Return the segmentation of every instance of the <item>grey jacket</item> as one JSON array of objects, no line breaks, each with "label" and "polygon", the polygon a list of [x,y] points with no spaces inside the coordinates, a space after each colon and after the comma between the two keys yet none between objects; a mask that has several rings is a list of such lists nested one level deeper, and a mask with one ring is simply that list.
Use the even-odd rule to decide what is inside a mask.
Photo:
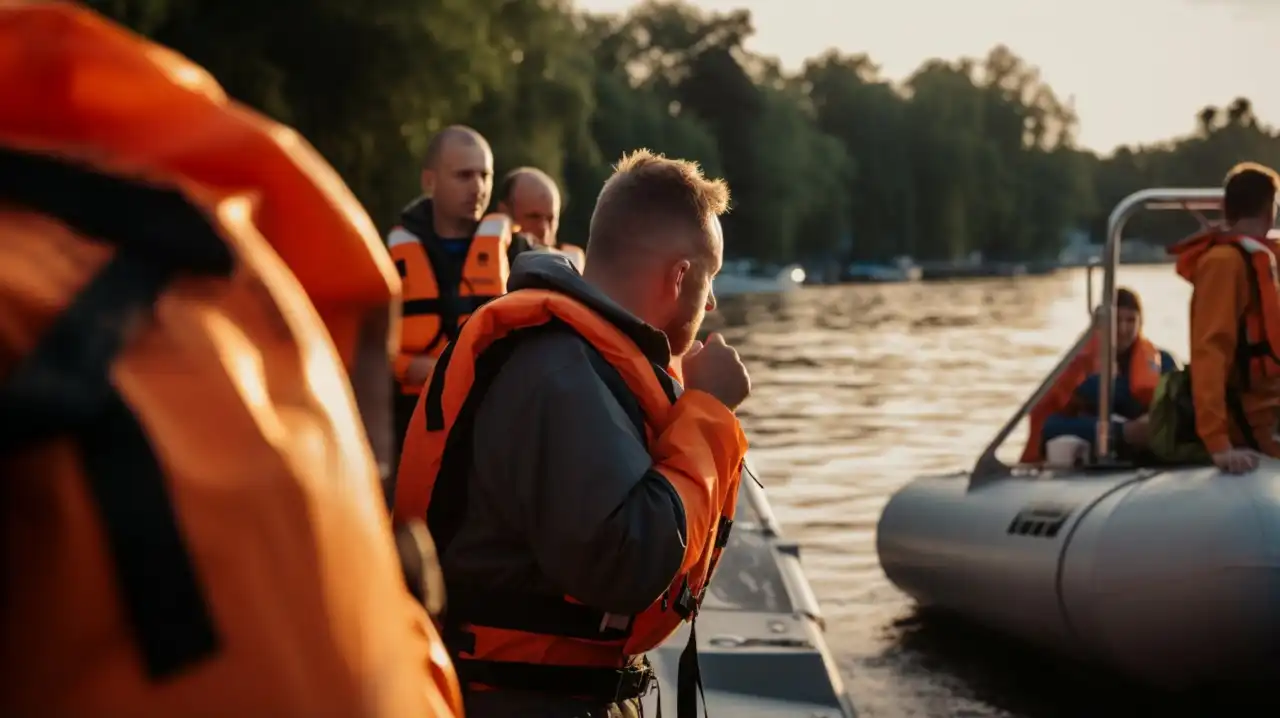
[{"label": "grey jacket", "polygon": [[[553,332],[536,335],[520,344],[498,374],[476,414],[474,458],[465,521],[441,561],[448,579],[478,586],[571,596],[596,609],[623,615],[639,613],[660,597],[678,573],[685,550],[685,515],[681,499],[669,483],[654,472],[645,441],[617,399],[594,370],[584,340],[570,333]],[[665,335],[640,321],[582,280],[563,256],[528,252],[515,260],[508,290],[565,282],[590,295],[593,305],[623,327],[656,365],[665,367],[671,359]],[[636,705],[595,705],[548,695],[495,691],[467,695],[467,718],[521,716],[560,718],[636,715]]]}]

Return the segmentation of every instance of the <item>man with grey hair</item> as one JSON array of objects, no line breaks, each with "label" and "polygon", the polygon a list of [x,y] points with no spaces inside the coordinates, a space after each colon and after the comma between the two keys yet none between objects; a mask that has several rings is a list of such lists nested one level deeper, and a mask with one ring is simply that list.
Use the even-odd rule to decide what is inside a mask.
[{"label": "man with grey hair", "polygon": [[560,192],[553,178],[540,169],[525,166],[514,169],[505,176],[499,188],[499,210],[511,217],[519,230],[544,247],[552,248],[569,257],[579,271],[584,269],[586,253],[579,247],[571,244],[559,243],[557,237],[562,202]]}]

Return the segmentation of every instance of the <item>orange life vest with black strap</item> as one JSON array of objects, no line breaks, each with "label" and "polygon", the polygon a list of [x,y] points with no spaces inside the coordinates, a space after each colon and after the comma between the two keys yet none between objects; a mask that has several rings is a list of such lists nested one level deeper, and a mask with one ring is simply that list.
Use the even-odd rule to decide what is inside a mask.
[{"label": "orange life vest with black strap", "polygon": [[[1030,424],[1028,438],[1020,462],[1027,464],[1043,461],[1043,426],[1049,416],[1068,410],[1072,404],[1076,390],[1089,375],[1100,371],[1099,342],[1096,332],[1047,394],[1029,413]],[[1139,336],[1130,351],[1130,360],[1127,374],[1132,397],[1145,407],[1149,407],[1160,379],[1163,365],[1163,358],[1159,349],[1144,336]]]},{"label": "orange life vest with black strap", "polygon": [[391,262],[360,205],[316,151],[287,129],[232,101],[202,67],[70,2],[0,2],[0,311],[0,625],[0,715],[118,718],[201,716],[461,718],[461,692],[430,618],[406,588],[381,500],[375,457],[366,438],[389,420],[388,343],[400,286]]},{"label": "orange life vest with black strap", "polygon": [[[396,362],[396,376],[401,377],[414,355],[438,356],[457,335],[458,329],[477,308],[505,292],[509,271],[509,252],[512,241],[512,222],[505,214],[496,213],[485,216],[478,225],[465,258],[460,264],[436,244],[430,225],[430,211],[420,221],[412,207],[402,218],[404,224],[393,229],[388,238],[387,244],[403,283],[401,350]],[[416,396],[422,388],[401,382],[403,393]]]},{"label": "orange life vest with black strap", "polygon": [[[463,586],[446,578],[449,604],[446,640],[454,651],[456,668],[463,683],[484,687],[549,692],[612,702],[644,695],[652,681],[651,669],[636,657],[659,646],[687,620],[694,620],[732,526],[742,465],[718,480],[730,487],[715,526],[707,527],[705,545],[689,547],[683,570],[660,598],[639,615],[616,617],[569,598]],[[474,441],[473,418],[493,379],[520,341],[540,331],[574,332],[591,347],[594,367],[648,442],[658,436],[681,389],[668,368],[653,363],[627,334],[564,288],[520,289],[481,307],[441,357],[409,429],[404,461],[413,467],[402,479],[396,502],[397,515],[425,515],[441,556],[445,554],[465,514]],[[691,629],[689,643],[678,664],[678,716],[695,716],[700,679],[696,657],[696,633]],[[687,505],[696,505],[698,489],[689,478],[663,474]]]},{"label": "orange life vest with black strap", "polygon": [[1210,239],[1210,244],[1231,246],[1239,251],[1246,265],[1252,292],[1257,300],[1256,306],[1246,311],[1240,319],[1235,363],[1237,376],[1241,390],[1248,390],[1253,381],[1272,380],[1280,376],[1280,356],[1276,355],[1280,347],[1280,275],[1277,270],[1277,262],[1270,240],[1240,235],[1223,234]]}]

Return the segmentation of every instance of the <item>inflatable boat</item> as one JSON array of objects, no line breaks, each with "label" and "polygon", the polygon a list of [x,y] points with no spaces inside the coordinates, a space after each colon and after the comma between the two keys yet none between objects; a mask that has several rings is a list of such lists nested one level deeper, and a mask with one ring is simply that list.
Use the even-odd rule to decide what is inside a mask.
[{"label": "inflatable boat", "polygon": [[[1200,217],[1220,207],[1220,189],[1153,189],[1128,196],[1111,214],[1104,257],[1103,300],[1092,314],[1094,320],[1042,384],[998,433],[969,473],[916,479],[892,496],[878,523],[877,550],[886,577],[920,604],[938,608],[1076,659],[1101,665],[1156,686],[1184,688],[1228,682],[1276,679],[1280,674],[1280,514],[1280,461],[1265,459],[1257,471],[1243,476],[1229,476],[1205,466],[1176,468],[1129,465],[1116,461],[1107,422],[1101,422],[1093,463],[1066,471],[1006,465],[995,454],[1030,409],[1044,396],[1098,327],[1103,357],[1114,347],[1116,274],[1122,231],[1127,220],[1142,209],[1184,209]],[[1113,367],[1103,363],[1099,416],[1110,416]]]},{"label": "inflatable boat", "polygon": [[[708,715],[713,718],[855,718],[854,710],[823,636],[824,626],[821,610],[800,564],[798,544],[784,540],[762,489],[752,479],[753,473],[743,479],[735,523],[727,546],[696,621],[699,660]],[[658,715],[656,702],[661,699],[663,715],[676,716],[676,681],[679,658],[688,642],[688,624],[649,656],[664,689],[647,697],[645,715]]]}]

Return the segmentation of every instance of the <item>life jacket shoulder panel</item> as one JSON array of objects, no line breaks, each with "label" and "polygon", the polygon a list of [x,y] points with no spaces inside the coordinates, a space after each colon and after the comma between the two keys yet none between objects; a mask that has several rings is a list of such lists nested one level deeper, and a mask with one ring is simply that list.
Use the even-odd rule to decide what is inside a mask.
[{"label": "life jacket shoulder panel", "polygon": [[[597,372],[643,426],[643,436],[652,437],[663,429],[675,397],[671,375],[651,361],[621,329],[573,297],[551,289],[522,289],[493,301],[477,311],[443,355],[410,424],[401,463],[395,513],[398,520],[426,516],[438,549],[445,552],[465,515],[471,466],[474,413],[494,378],[518,343],[538,331],[567,331],[579,337],[598,354]],[[569,597],[543,596],[449,584],[450,598],[463,597],[458,611],[450,616],[451,631],[446,637],[460,657],[456,662],[463,681],[514,688],[562,685],[571,692],[597,683],[612,692],[627,675],[634,658],[658,646],[686,620],[695,615],[719,556],[727,542],[736,505],[736,490],[722,509],[721,523],[711,531],[708,545],[689,547],[699,556],[689,573],[677,577],[664,595],[638,616],[614,616],[593,609]],[[565,678],[564,666],[576,666]]]}]

